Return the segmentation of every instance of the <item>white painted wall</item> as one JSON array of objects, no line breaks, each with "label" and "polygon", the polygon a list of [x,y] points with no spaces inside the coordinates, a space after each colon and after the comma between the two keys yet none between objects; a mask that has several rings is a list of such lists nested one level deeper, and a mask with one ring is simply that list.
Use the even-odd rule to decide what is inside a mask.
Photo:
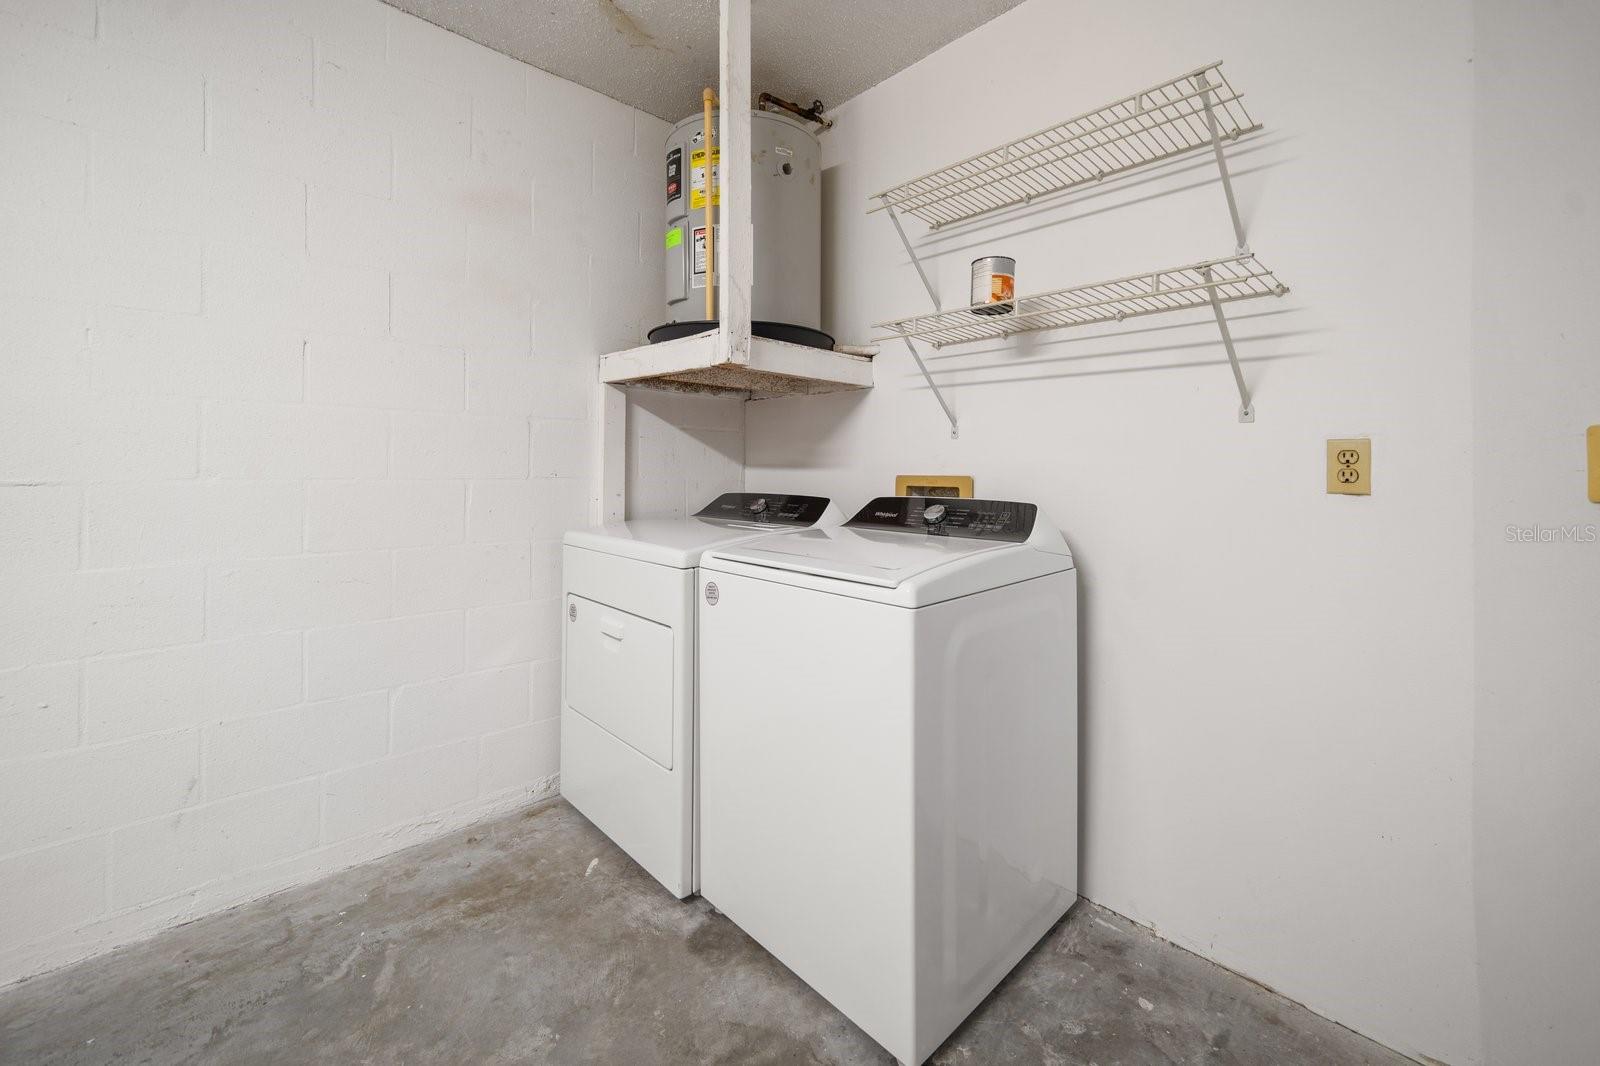
[{"label": "white painted wall", "polygon": [[[1208,312],[934,354],[930,360],[962,420],[957,442],[902,349],[885,346],[871,393],[758,402],[747,406],[747,479],[858,500],[891,491],[896,472],[972,473],[980,495],[1036,500],[1068,533],[1083,579],[1083,865],[1085,894],[1388,1044],[1460,1065],[1481,1061],[1472,901],[1473,627],[1471,315],[1472,9],[1458,3],[1291,5],[1231,0],[1205,6],[1158,0],[1091,6],[1033,0],[843,106],[825,143],[825,327],[847,342],[868,336],[871,322],[924,310],[927,299],[886,218],[865,215],[869,193],[1219,57],[1268,131],[1230,153],[1252,247],[1295,288],[1286,299],[1235,306],[1230,315],[1259,409],[1256,425],[1237,424],[1235,391]],[[1234,242],[1214,164],[1199,155],[1164,170],[920,241],[946,306],[964,304],[968,261],[982,253],[1015,255],[1024,292],[1228,255]],[[1355,499],[1324,494],[1324,438],[1361,435],[1374,439],[1376,496]]]},{"label": "white painted wall", "polygon": [[696,394],[633,390],[628,393],[627,420],[627,511],[629,516],[682,516],[695,513],[719,493],[742,490],[744,471],[744,402],[738,398]]},{"label": "white painted wall", "polygon": [[557,754],[559,535],[588,517],[596,353],[634,343],[659,313],[661,122],[367,0],[160,3],[155,0],[0,0],[0,599],[0,983],[352,863],[554,790]]},{"label": "white painted wall", "polygon": [[1599,148],[1592,133],[1600,112],[1600,70],[1594,63],[1600,36],[1600,7],[1585,2],[1477,2],[1474,278],[1476,661],[1475,858],[1484,1026],[1489,1059],[1497,1064],[1593,1062],[1600,1039],[1600,967],[1594,952],[1600,941],[1600,772],[1600,662],[1594,653],[1600,624],[1600,544],[1593,540],[1522,541],[1507,530],[1576,530],[1581,537],[1600,533],[1600,507],[1586,500],[1583,429],[1600,421],[1600,317],[1593,297],[1600,285]]}]

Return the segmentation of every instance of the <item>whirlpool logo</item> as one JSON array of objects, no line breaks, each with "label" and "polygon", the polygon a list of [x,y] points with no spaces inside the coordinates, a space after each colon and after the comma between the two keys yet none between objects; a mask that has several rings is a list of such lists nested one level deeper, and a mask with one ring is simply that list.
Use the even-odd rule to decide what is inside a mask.
[{"label": "whirlpool logo", "polygon": [[720,599],[720,591],[718,585],[714,582],[708,582],[705,587],[704,592],[705,601],[709,606],[713,606],[717,605]]}]

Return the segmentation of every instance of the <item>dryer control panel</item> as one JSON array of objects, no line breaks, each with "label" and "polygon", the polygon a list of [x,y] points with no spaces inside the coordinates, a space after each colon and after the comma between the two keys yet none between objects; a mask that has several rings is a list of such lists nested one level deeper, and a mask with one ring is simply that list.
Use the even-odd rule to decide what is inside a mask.
[{"label": "dryer control panel", "polygon": [[867,504],[846,525],[854,527],[1011,542],[1025,542],[1032,532],[1037,512],[1036,505],[1021,502],[977,499],[918,497],[880,497]]},{"label": "dryer control panel", "polygon": [[693,517],[725,521],[792,526],[812,526],[823,516],[830,502],[828,498],[807,496],[751,493],[725,493],[715,499]]}]

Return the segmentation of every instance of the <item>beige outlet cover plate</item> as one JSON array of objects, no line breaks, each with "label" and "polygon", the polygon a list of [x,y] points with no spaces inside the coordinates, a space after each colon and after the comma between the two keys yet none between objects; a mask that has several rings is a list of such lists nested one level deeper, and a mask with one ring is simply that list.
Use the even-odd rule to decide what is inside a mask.
[{"label": "beige outlet cover plate", "polygon": [[1587,430],[1588,478],[1588,498],[1591,502],[1600,503],[1600,425],[1591,425]]},{"label": "beige outlet cover plate", "polygon": [[895,496],[902,496],[974,498],[974,478],[966,475],[898,475],[896,479]]},{"label": "beige outlet cover plate", "polygon": [[1367,438],[1350,439],[1328,439],[1327,444],[1327,492],[1331,494],[1371,495],[1371,441]]}]

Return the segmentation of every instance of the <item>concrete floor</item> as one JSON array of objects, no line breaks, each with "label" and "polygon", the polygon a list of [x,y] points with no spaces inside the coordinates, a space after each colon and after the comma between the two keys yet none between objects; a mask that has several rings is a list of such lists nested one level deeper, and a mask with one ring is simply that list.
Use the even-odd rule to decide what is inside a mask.
[{"label": "concrete floor", "polygon": [[[0,1062],[7,1064],[345,1063],[878,1064],[891,1061],[874,1043],[704,901],[675,901],[570,806],[554,801],[171,931],[154,939],[0,991]],[[1091,904],[1082,901],[936,1054],[933,1063],[1032,1063],[1397,1064],[1409,1061]]]}]

